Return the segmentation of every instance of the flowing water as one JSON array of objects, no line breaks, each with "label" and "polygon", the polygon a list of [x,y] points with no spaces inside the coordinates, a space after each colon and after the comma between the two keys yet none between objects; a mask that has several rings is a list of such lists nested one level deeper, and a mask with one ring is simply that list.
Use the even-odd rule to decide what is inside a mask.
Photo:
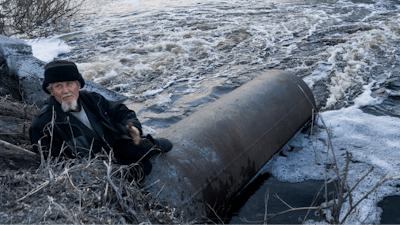
[{"label": "flowing water", "polygon": [[[374,1],[311,2],[232,1],[209,2],[203,1],[197,4],[186,6],[165,6],[152,8],[149,2],[124,2],[98,3],[98,13],[76,24],[76,31],[61,37],[72,48],[71,52],[61,57],[76,61],[85,77],[129,97],[135,102],[142,102],[157,94],[161,99],[159,104],[170,110],[180,110],[179,104],[174,104],[173,97],[180,94],[184,95],[196,92],[204,81],[217,82],[224,86],[235,87],[243,84],[261,71],[272,69],[281,69],[293,72],[304,79],[316,94],[318,107],[324,109],[335,109],[352,104],[352,100],[363,91],[362,85],[374,83],[373,89],[378,89],[393,76],[397,77],[399,61],[399,41],[397,37],[400,32],[398,0]],[[378,94],[389,96],[397,96],[397,92],[385,92],[381,90]],[[398,110],[394,114],[399,115]]]},{"label": "flowing water", "polygon": [[[135,110],[149,133],[154,133],[177,122],[228,92],[245,83],[265,70],[278,69],[290,71],[302,78],[312,90],[316,98],[318,109],[326,112],[354,105],[358,97],[365,93],[380,100],[372,104],[357,105],[365,112],[377,116],[389,115],[395,118],[400,117],[400,61],[399,57],[400,49],[400,16],[399,1],[395,0],[287,1],[256,0],[250,1],[204,1],[115,1],[107,2],[97,1],[88,5],[84,19],[75,23],[71,30],[58,36],[71,48],[70,52],[58,57],[75,61],[84,77],[129,97],[126,103]],[[381,199],[394,191],[376,198]],[[306,179],[318,179],[311,176]],[[372,216],[371,221],[378,220]]]}]

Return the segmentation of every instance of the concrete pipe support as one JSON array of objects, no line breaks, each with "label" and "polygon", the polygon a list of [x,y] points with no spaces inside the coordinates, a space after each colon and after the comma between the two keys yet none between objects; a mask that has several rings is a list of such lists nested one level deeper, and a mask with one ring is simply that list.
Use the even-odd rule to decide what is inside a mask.
[{"label": "concrete pipe support", "polygon": [[159,193],[159,198],[171,204],[188,217],[214,216],[210,207],[220,214],[237,194],[256,174],[270,158],[288,142],[291,138],[312,116],[312,110],[315,105],[315,100],[309,88],[302,80],[292,73],[274,70],[265,72],[251,81],[231,92],[167,129],[160,132],[157,136],[169,138],[174,144],[174,148],[166,154],[153,158],[153,171],[146,179],[146,185],[151,185],[150,190],[154,193]]}]

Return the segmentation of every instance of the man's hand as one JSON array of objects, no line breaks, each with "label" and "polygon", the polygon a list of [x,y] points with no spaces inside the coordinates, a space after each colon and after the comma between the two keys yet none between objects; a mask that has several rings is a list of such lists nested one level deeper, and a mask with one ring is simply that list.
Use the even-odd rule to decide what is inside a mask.
[{"label": "man's hand", "polygon": [[139,130],[135,127],[131,124],[133,123],[128,123],[130,124],[126,125],[126,129],[127,129],[130,135],[134,140],[134,144],[137,145],[139,145],[140,141],[141,141],[140,134]]}]

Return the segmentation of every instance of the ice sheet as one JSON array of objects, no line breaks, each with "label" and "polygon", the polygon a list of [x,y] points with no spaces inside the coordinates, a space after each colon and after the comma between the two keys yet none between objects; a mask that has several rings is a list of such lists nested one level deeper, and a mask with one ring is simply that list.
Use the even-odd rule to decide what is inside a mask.
[{"label": "ice sheet", "polygon": [[[299,182],[310,179],[321,180],[334,178],[335,174],[332,170],[324,170],[325,163],[330,164],[334,163],[331,151],[327,149],[328,137],[327,131],[331,132],[331,139],[338,167],[342,174],[346,160],[346,151],[350,152],[352,157],[350,162],[347,182],[351,188],[372,166],[374,170],[357,187],[353,193],[354,202],[358,201],[361,197],[375,186],[384,177],[400,174],[400,118],[385,116],[376,116],[362,112],[359,107],[380,103],[381,99],[371,97],[371,89],[373,83],[365,85],[363,94],[356,98],[353,106],[321,113],[318,125],[322,130],[318,134],[311,137],[300,132],[281,150],[283,154],[276,154],[261,171],[270,173],[280,181],[291,182]],[[368,224],[380,219],[381,210],[376,211],[376,204],[386,196],[400,195],[400,188],[395,186],[400,184],[400,180],[392,180],[386,182],[362,202],[359,206],[359,213],[347,219],[347,223],[356,223],[361,220]],[[342,208],[345,213],[349,208],[347,201]],[[303,148],[299,151],[291,151],[292,147]],[[325,124],[328,129],[323,129]]]},{"label": "ice sheet", "polygon": [[33,56],[43,61],[48,62],[52,61],[55,58],[61,54],[69,53],[71,51],[71,47],[61,40],[60,40],[58,36],[54,36],[52,37],[36,39],[26,40],[28,44],[32,46],[32,48]]}]

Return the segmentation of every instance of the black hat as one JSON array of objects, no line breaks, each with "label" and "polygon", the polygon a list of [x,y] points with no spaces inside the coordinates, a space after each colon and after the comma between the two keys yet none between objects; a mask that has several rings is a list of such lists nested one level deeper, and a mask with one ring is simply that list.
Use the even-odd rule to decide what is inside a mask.
[{"label": "black hat", "polygon": [[45,68],[44,77],[42,88],[46,93],[50,94],[48,90],[47,91],[47,86],[51,83],[69,81],[73,81],[78,80],[81,85],[81,88],[83,88],[85,84],[85,82],[82,76],[79,72],[75,63],[69,61],[63,60],[55,60],[45,65],[44,70]]}]

